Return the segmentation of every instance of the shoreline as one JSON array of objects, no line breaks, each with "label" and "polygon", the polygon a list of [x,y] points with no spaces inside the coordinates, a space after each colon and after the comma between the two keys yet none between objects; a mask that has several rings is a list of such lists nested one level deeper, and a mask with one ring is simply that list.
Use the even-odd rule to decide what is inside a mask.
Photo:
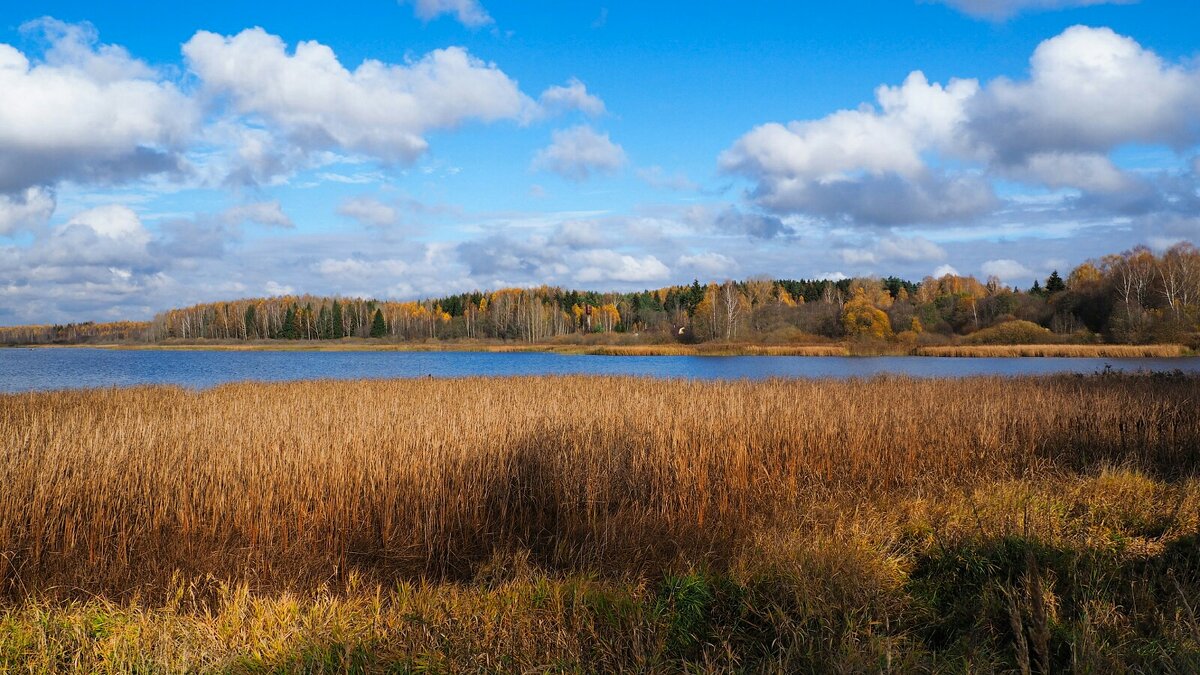
[{"label": "shoreline", "polygon": [[170,343],[40,344],[2,345],[0,349],[102,349],[127,351],[244,351],[303,352],[465,352],[488,353],[544,353],[591,356],[758,356],[839,357],[1008,358],[1190,358],[1198,355],[1184,345],[1079,345],[1061,344],[1039,345],[949,345],[917,347],[839,343],[799,345],[727,344],[672,344],[594,345],[449,342],[445,343],[395,343],[360,339],[352,341],[293,342],[261,341],[242,343],[214,343],[192,342]]}]

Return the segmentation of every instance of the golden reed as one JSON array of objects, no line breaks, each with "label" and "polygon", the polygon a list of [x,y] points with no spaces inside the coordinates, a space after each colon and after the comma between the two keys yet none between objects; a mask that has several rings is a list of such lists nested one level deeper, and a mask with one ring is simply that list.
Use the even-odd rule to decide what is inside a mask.
[{"label": "golden reed", "polygon": [[499,552],[522,549],[544,568],[635,575],[659,572],[682,558],[721,567],[757,532],[796,526],[815,499],[855,501],[945,493],[1001,479],[1116,463],[1158,475],[1194,471],[1200,451],[1200,382],[1196,378],[1115,376],[1000,379],[718,382],[572,376],[546,377],[231,384],[199,392],[166,386],[0,395],[0,590],[11,599],[33,593],[96,592],[116,597],[168,587],[173,575],[239,580],[264,590],[306,587],[355,575],[369,579],[466,578]]}]

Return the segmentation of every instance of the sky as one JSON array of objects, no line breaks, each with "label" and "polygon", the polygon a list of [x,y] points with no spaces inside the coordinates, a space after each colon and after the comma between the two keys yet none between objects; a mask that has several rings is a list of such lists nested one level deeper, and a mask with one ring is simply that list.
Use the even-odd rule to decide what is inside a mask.
[{"label": "sky", "polygon": [[1143,243],[1159,251],[1182,239],[1200,242],[1200,12],[1190,0],[844,0],[840,2],[674,2],[450,0],[168,3],[44,1],[0,5],[0,325],[149,318],[162,309],[218,300],[307,292],[404,300],[498,287],[548,285],[599,290],[630,290],[761,275],[788,279],[969,274],[1024,287],[1056,270]]}]

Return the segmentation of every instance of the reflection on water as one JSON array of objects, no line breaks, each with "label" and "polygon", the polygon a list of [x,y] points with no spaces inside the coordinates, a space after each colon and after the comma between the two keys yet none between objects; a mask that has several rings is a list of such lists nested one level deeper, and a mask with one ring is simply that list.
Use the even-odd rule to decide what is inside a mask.
[{"label": "reflection on water", "polygon": [[156,350],[138,351],[77,348],[33,349],[0,349],[0,392],[165,383],[201,388],[238,380],[276,381],[325,378],[349,379],[363,378],[498,376],[555,374],[635,375],[668,378],[725,379],[784,377],[868,377],[885,373],[924,377],[950,377],[980,375],[1012,376],[1066,372],[1091,373],[1104,369],[1200,372],[1200,358],[1140,359],[1021,358],[674,356],[616,357],[538,353],[420,352],[188,351]]}]

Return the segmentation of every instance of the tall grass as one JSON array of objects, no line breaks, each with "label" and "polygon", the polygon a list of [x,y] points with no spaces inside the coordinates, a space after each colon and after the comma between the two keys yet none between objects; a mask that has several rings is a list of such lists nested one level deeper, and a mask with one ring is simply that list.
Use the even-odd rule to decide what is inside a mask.
[{"label": "tall grass", "polygon": [[534,378],[233,384],[199,392],[164,386],[0,396],[0,556],[0,589],[11,598],[38,591],[78,589],[117,597],[163,589],[176,574],[246,581],[263,590],[342,580],[354,572],[368,578],[468,578],[499,552],[523,550],[546,569],[639,576],[658,574],[683,560],[722,569],[757,531],[796,525],[814,500],[935,494],[1043,471],[1118,462],[1161,476],[1193,472],[1200,448],[1196,379],[1137,377],[948,380],[790,381],[711,383],[624,378]]},{"label": "tall grass", "polygon": [[1094,358],[1163,358],[1183,356],[1188,352],[1187,348],[1180,345],[1099,345],[1029,344],[1027,345],[970,345],[925,347],[917,348],[914,353],[919,356],[962,357],[1071,357]]}]

